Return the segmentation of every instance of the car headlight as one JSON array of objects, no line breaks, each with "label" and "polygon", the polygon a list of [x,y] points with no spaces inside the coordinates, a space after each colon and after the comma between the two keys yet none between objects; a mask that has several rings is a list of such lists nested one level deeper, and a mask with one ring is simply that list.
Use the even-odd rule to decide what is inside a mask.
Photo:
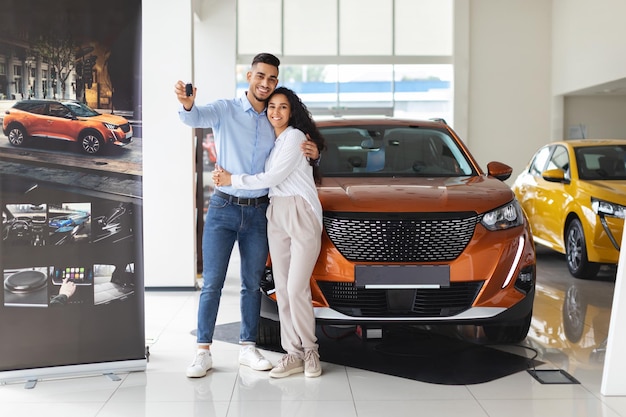
[{"label": "car headlight", "polygon": [[601,215],[610,216],[619,218],[624,219],[626,214],[626,207],[618,204],[602,200],[592,197],[591,200],[592,209],[596,214]]},{"label": "car headlight", "polygon": [[113,130],[118,128],[118,126],[114,124],[110,123],[107,123],[105,122],[103,123],[106,128],[110,130]]},{"label": "car headlight", "polygon": [[522,225],[523,223],[523,212],[517,200],[514,200],[506,205],[484,214],[480,223],[490,231],[503,230]]}]

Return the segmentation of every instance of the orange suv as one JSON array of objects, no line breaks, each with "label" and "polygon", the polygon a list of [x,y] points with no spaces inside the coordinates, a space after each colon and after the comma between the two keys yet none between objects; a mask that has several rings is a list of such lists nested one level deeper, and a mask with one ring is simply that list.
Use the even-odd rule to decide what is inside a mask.
[{"label": "orange suv", "polygon": [[13,146],[23,146],[30,138],[53,139],[75,142],[79,143],[83,152],[90,154],[96,154],[103,150],[105,146],[112,145],[123,146],[129,144],[132,140],[133,130],[128,120],[121,116],[109,114],[102,114],[90,108],[81,102],[72,100],[63,101],[47,100],[24,100],[18,102],[5,112],[3,123],[3,132]]},{"label": "orange suv", "polygon": [[[317,191],[323,207],[324,227],[321,252],[311,278],[313,302],[317,324],[353,325],[378,331],[391,324],[462,324],[481,325],[489,341],[501,343],[519,342],[526,337],[531,322],[535,289],[536,265],[535,249],[528,222],[512,190],[503,182],[512,174],[512,168],[499,162],[490,162],[484,173],[462,141],[444,120],[421,121],[386,118],[338,119],[316,122],[327,143],[320,164],[324,178]],[[271,270],[269,266],[261,286],[264,292],[258,342],[264,344],[276,344],[279,337],[278,320]]]}]

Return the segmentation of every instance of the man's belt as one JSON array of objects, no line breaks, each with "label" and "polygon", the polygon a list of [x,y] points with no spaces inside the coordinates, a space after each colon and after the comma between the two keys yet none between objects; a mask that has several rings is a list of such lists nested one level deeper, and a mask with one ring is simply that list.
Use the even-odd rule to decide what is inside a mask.
[{"label": "man's belt", "polygon": [[269,203],[269,198],[267,195],[255,198],[250,198],[233,196],[226,193],[220,191],[216,189],[214,192],[215,195],[228,201],[231,203],[240,205],[249,206],[254,206],[262,204],[266,204]]}]

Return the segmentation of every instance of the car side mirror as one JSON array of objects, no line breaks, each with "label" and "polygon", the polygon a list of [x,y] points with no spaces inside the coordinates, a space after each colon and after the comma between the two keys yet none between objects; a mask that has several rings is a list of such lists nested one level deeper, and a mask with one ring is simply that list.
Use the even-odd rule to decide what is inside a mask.
[{"label": "car side mirror", "polygon": [[541,174],[543,179],[549,182],[554,182],[567,183],[568,181],[565,177],[565,173],[563,170],[559,169],[551,169],[545,171]]},{"label": "car side mirror", "polygon": [[511,175],[513,171],[512,167],[500,162],[492,161],[487,164],[488,175],[496,178],[502,181],[506,181]]}]

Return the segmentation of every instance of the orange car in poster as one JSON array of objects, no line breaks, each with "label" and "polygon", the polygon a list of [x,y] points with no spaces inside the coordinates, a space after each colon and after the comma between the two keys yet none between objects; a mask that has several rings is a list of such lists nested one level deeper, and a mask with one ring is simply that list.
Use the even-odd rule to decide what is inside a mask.
[{"label": "orange car in poster", "polygon": [[24,146],[30,139],[47,140],[58,140],[78,143],[83,153],[90,154],[97,154],[101,152],[108,146],[125,146],[132,142],[133,130],[128,120],[121,116],[110,114],[102,114],[75,100],[33,100],[21,100],[6,111],[3,120],[3,132],[7,137],[11,145],[18,147]]}]

